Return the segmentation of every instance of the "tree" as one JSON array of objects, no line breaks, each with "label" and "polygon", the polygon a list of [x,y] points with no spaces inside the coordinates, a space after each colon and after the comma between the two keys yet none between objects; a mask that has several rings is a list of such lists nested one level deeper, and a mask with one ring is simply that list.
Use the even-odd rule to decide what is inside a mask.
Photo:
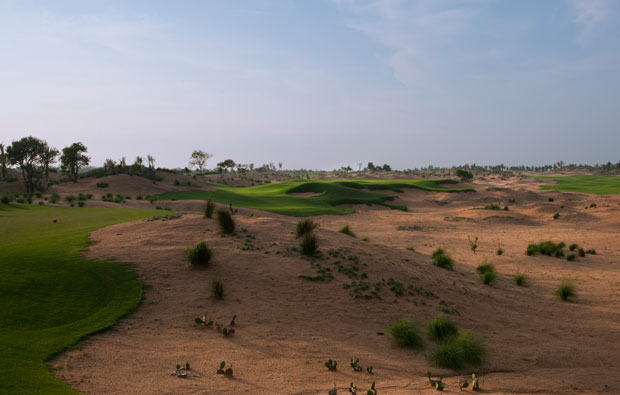
[{"label": "tree", "polygon": [[233,170],[236,165],[236,163],[231,159],[227,159],[223,161],[218,163],[217,166],[224,169],[230,169],[230,171],[234,171]]},{"label": "tree", "polygon": [[18,165],[22,172],[23,179],[26,185],[26,189],[27,193],[33,193],[36,184],[40,181],[43,165],[43,157],[48,147],[46,142],[32,136],[28,136],[17,141],[13,141],[11,145],[7,147],[7,152],[8,162],[14,165]]},{"label": "tree", "polygon": [[1,170],[0,177],[3,179],[5,179],[7,175],[7,162],[8,162],[6,153],[5,152],[5,145],[0,143],[0,172]]},{"label": "tree", "polygon": [[46,189],[49,181],[49,168],[50,164],[56,162],[56,158],[60,152],[56,149],[47,146],[42,156],[43,174],[44,172],[45,180],[44,186]]},{"label": "tree", "polygon": [[384,164],[382,168],[383,170],[388,172],[392,170],[390,165],[386,164]]},{"label": "tree", "polygon": [[190,166],[198,168],[198,169],[202,174],[202,172],[207,160],[212,157],[212,155],[201,150],[194,150],[191,155],[191,160],[190,158],[189,164]]},{"label": "tree", "polygon": [[63,148],[61,158],[60,156],[61,164],[61,170],[68,175],[73,182],[77,182],[78,178],[78,174],[80,167],[87,166],[90,162],[90,158],[84,154],[87,152],[87,147],[80,142],[77,142],[67,147]]},{"label": "tree", "polygon": [[466,182],[470,181],[473,177],[473,173],[463,169],[457,169],[456,172],[456,176],[460,178],[462,182]]},{"label": "tree", "polygon": [[147,156],[148,166],[150,169],[154,169],[155,167],[154,162],[155,164],[155,158],[149,154]]},{"label": "tree", "polygon": [[281,172],[283,164],[282,162],[278,162],[279,169]]},{"label": "tree", "polygon": [[105,174],[108,175],[112,175],[116,174],[116,169],[115,171],[116,165],[116,164],[114,160],[107,158],[109,159],[106,159],[103,166]]},{"label": "tree", "polygon": [[372,163],[374,162],[368,162],[367,166],[368,170],[372,172],[375,171],[376,168],[374,164]]}]

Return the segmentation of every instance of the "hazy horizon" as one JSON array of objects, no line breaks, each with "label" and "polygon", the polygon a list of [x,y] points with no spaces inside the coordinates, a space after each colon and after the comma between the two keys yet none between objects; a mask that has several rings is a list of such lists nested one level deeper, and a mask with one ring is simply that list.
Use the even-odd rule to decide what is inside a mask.
[{"label": "hazy horizon", "polygon": [[593,164],[620,161],[620,2],[609,0],[565,0],[508,2],[487,0],[361,1],[357,0],[181,2],[145,1],[0,1],[0,120],[0,141],[6,144],[31,134],[60,149],[76,141],[84,142],[94,165],[101,165],[106,158],[132,160],[151,153],[160,167],[186,167],[191,151],[198,148],[215,155],[207,163],[208,168],[225,159],[256,164],[283,162],[285,168],[331,169],[361,163],[388,164],[397,169],[470,164],[542,165],[556,162]]}]

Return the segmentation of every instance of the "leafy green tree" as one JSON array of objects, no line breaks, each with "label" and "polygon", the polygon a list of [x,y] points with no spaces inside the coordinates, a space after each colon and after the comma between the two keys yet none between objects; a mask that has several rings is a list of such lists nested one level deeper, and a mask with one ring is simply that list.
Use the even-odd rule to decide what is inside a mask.
[{"label": "leafy green tree", "polygon": [[43,158],[46,152],[49,148],[45,141],[32,136],[28,136],[17,141],[13,141],[11,145],[7,147],[7,152],[8,162],[14,165],[18,165],[22,172],[23,179],[26,185],[26,189],[27,193],[33,193],[36,185],[40,182],[41,176],[43,172]]},{"label": "leafy green tree", "polygon": [[4,180],[7,176],[7,163],[8,161],[7,156],[5,152],[5,145],[1,143],[0,144],[0,177]]},{"label": "leafy green tree", "polygon": [[459,177],[462,182],[466,182],[470,181],[473,177],[473,173],[463,169],[457,169],[456,172],[456,176]]},{"label": "leafy green tree", "polygon": [[201,150],[194,150],[191,155],[189,163],[190,166],[195,167],[202,173],[207,160],[212,157],[212,155]]},{"label": "leafy green tree", "polygon": [[155,158],[149,154],[147,156],[148,167],[151,169],[155,169],[155,164],[154,166],[155,160]]},{"label": "leafy green tree", "polygon": [[382,168],[385,171],[392,171],[392,169],[390,165],[386,164],[384,164]]},{"label": "leafy green tree", "polygon": [[90,162],[90,158],[84,154],[87,152],[87,147],[80,142],[77,142],[67,147],[63,148],[61,158],[60,156],[61,164],[61,170],[68,175],[73,182],[77,182],[78,178],[78,174],[80,167],[87,166]]},{"label": "leafy green tree", "polygon": [[43,172],[45,179],[44,186],[46,190],[49,182],[49,169],[50,165],[57,161],[56,159],[60,152],[56,149],[51,147],[47,147],[44,152],[42,156]]},{"label": "leafy green tree", "polygon": [[217,166],[224,169],[231,169],[228,171],[233,171],[233,170],[236,165],[236,163],[231,159],[227,159],[223,161],[218,163]]}]

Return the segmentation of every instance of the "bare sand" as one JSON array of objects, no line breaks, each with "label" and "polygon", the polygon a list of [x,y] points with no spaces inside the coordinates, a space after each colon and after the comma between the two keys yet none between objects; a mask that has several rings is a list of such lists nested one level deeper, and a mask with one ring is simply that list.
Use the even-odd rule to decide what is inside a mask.
[{"label": "bare sand", "polygon": [[[346,393],[350,381],[364,394],[374,380],[380,394],[435,394],[426,378],[426,370],[445,377],[446,393],[459,393],[456,382],[476,372],[482,377],[482,392],[498,394],[595,394],[620,392],[620,210],[619,197],[538,191],[536,181],[514,177],[509,179],[485,179],[472,185],[478,192],[454,194],[407,190],[398,197],[410,209],[406,212],[379,207],[358,206],[354,215],[316,217],[322,258],[312,262],[290,248],[297,244],[293,234],[296,218],[242,209],[237,216],[237,236],[220,236],[214,221],[189,213],[172,220],[120,224],[93,232],[89,256],[129,262],[146,286],[142,305],[110,331],[88,338],[78,347],[49,362],[56,375],[81,392],[92,394],[326,394],[336,383],[339,393]],[[427,340],[425,350],[401,349],[392,344],[386,330],[394,318],[411,317],[422,329],[440,310],[440,300],[459,312],[450,316],[463,330],[470,329],[483,336],[488,347],[488,360],[483,366],[458,372],[434,368],[426,358],[434,343]],[[412,284],[420,290],[398,297],[384,287],[381,300],[354,299],[343,285],[351,280],[337,271],[335,262],[348,260],[328,255],[330,247],[359,258],[361,271],[366,272],[371,283],[392,277],[406,285]],[[565,241],[598,251],[572,263],[565,259],[524,255],[526,244],[545,240]],[[213,264],[203,269],[189,268],[184,261],[184,249],[204,239],[215,249]],[[216,321],[225,322],[237,314],[236,332],[231,338],[194,325],[192,320],[205,312]],[[576,302],[562,302],[552,297],[555,288],[564,278],[574,282],[579,296]],[[456,260],[454,272],[431,266],[430,253],[440,245]],[[482,285],[474,268],[485,260],[495,265],[499,275],[494,286]],[[313,282],[298,277],[302,274],[315,275],[315,264],[331,268],[336,278],[330,282]],[[220,274],[226,285],[225,300],[214,300],[210,287],[211,280]],[[349,366],[350,357],[359,357],[361,366],[373,365],[375,375],[353,371]],[[191,363],[189,378],[180,379],[170,375],[176,364]],[[231,379],[214,373],[222,360],[232,364],[235,376]],[[511,278],[519,272],[529,276],[530,287],[516,287]],[[353,238],[336,231],[342,224],[348,224],[359,238]],[[491,203],[510,206],[507,212],[480,209]],[[329,372],[323,364],[330,358],[338,361],[338,372]],[[480,238],[476,255],[469,249],[468,236]],[[201,202],[187,202],[184,211],[200,210]],[[247,240],[258,250],[242,250]],[[551,218],[556,211],[562,214],[558,220]],[[505,254],[495,255],[500,244]],[[585,209],[593,201],[598,207]]]}]

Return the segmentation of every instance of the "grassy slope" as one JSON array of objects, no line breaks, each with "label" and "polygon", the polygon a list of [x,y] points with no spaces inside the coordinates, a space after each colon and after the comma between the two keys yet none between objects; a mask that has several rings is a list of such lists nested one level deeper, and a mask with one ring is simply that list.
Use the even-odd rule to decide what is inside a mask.
[{"label": "grassy slope", "polygon": [[[389,190],[401,193],[403,188],[416,188],[432,191],[462,192],[471,190],[459,188],[444,188],[440,184],[450,183],[450,180],[334,180],[332,181],[291,181],[241,188],[215,186],[216,191],[190,191],[170,192],[155,196],[161,200],[203,200],[209,197],[220,203],[227,204],[231,203],[235,206],[258,209],[293,216],[304,216],[328,214],[346,214],[353,213],[352,209],[335,207],[342,204],[377,204],[403,210],[408,209],[404,206],[394,205],[387,203],[395,197],[371,191],[378,190]],[[304,198],[288,195],[298,192],[311,192],[320,193],[322,195]]]},{"label": "grassy slope", "polygon": [[598,176],[576,175],[574,176],[562,176],[558,177],[548,176],[535,177],[538,179],[550,180],[555,182],[557,184],[551,185],[542,185],[540,189],[551,190],[556,190],[562,192],[575,192],[601,195],[606,194],[616,194],[620,193],[620,177],[614,176]]},{"label": "grassy slope", "polygon": [[[110,224],[148,217],[154,213],[149,210],[124,209],[48,207],[38,206],[0,205],[0,307],[0,384],[0,394],[44,393],[49,394],[74,392],[70,387],[53,376],[44,361],[73,345],[86,335],[104,329],[137,306],[142,296],[141,285],[127,268],[121,263],[85,259],[80,253],[87,244],[90,231]],[[51,220],[54,216],[59,220],[55,225]]]}]

